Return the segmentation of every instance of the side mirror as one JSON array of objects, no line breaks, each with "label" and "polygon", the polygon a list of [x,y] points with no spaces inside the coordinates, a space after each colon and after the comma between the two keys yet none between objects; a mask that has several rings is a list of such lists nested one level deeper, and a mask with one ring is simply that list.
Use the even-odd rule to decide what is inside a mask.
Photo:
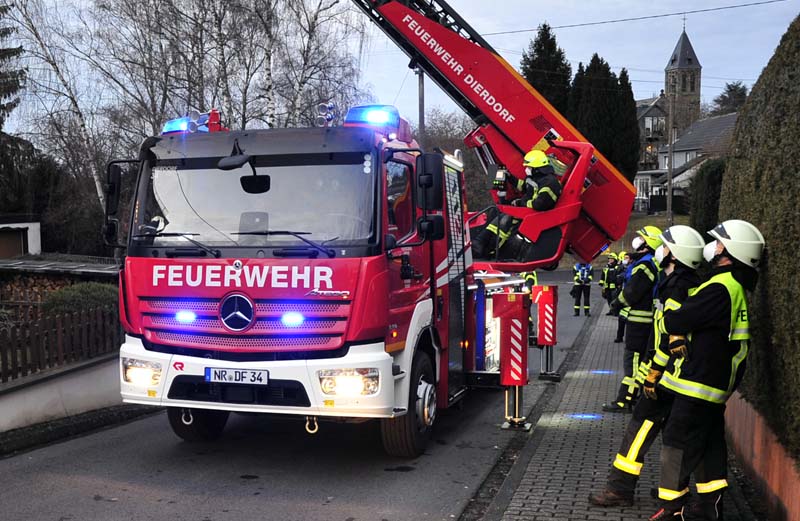
[{"label": "side mirror", "polygon": [[242,189],[247,193],[252,194],[259,194],[269,192],[271,184],[269,175],[246,175],[239,178]]},{"label": "side mirror", "polygon": [[396,248],[398,242],[395,236],[391,234],[386,234],[384,237],[385,250],[388,252]]},{"label": "side mirror", "polygon": [[418,222],[418,232],[424,239],[434,241],[443,239],[445,236],[445,228],[443,215],[433,215],[420,219]]},{"label": "side mirror", "polygon": [[434,211],[443,209],[444,188],[443,184],[444,178],[444,159],[442,154],[434,153],[426,153],[419,156],[416,163],[417,179],[419,189],[417,192],[417,206],[425,210]]},{"label": "side mirror", "polygon": [[121,183],[122,169],[118,163],[112,163],[108,165],[106,174],[107,182],[105,193],[106,199],[105,213],[107,217],[111,217],[116,216],[119,208],[119,204],[121,189]]},{"label": "side mirror", "polygon": [[105,245],[115,247],[120,246],[117,244],[118,236],[118,222],[115,220],[110,220],[105,222],[102,229],[103,238]]}]

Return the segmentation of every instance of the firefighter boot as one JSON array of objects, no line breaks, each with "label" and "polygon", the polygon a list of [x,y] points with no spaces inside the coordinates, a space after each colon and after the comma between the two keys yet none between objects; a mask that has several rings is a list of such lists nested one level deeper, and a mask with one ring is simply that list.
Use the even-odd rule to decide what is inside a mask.
[{"label": "firefighter boot", "polygon": [[588,500],[593,505],[603,507],[625,507],[632,506],[634,502],[633,495],[613,491],[607,485],[601,492],[590,494]]},{"label": "firefighter boot", "polygon": [[700,494],[697,501],[690,503],[685,509],[685,517],[687,521],[723,521],[723,495],[720,491],[715,493]]}]

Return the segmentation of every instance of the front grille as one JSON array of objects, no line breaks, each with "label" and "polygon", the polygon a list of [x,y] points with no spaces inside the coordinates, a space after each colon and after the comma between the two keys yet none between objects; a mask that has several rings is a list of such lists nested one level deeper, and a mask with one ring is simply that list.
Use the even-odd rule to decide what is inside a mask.
[{"label": "front grille", "polygon": [[159,331],[151,331],[152,342],[213,350],[247,352],[293,349],[316,350],[337,348],[341,346],[342,340],[340,336],[329,337],[325,336],[306,336],[280,337],[233,335],[216,335]]},{"label": "front grille", "polygon": [[268,385],[253,385],[205,382],[202,376],[182,375],[174,379],[168,394],[168,399],[236,404],[268,405],[292,407],[310,407],[310,402],[302,383],[291,380],[269,380]]},{"label": "front grille", "polygon": [[[252,326],[241,332],[233,332],[225,328],[219,316],[219,300],[202,298],[141,297],[139,307],[146,339],[152,343],[177,349],[182,347],[200,350],[247,353],[285,351],[313,351],[338,349],[343,346],[350,309],[350,301],[274,300],[261,299],[254,302],[255,317]],[[280,319],[287,312],[303,313],[305,320],[300,326],[286,327]],[[182,311],[191,311],[197,316],[189,323],[178,322],[176,314]]]}]

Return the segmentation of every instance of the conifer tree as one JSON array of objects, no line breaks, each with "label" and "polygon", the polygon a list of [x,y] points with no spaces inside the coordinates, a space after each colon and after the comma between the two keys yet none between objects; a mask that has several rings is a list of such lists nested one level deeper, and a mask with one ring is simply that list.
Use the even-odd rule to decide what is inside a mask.
[{"label": "conifer tree", "polygon": [[[25,70],[14,68],[14,60],[22,54],[22,46],[17,47],[0,47],[0,129],[1,131],[9,114],[21,101],[17,95],[22,88],[25,77]],[[15,29],[4,24],[6,16],[11,8],[11,5],[0,5],[0,46],[15,33]]]},{"label": "conifer tree", "polygon": [[569,93],[567,111],[567,118],[572,124],[579,128],[578,119],[580,117],[579,110],[581,99],[585,86],[585,69],[583,63],[579,62],[578,69],[573,79]]},{"label": "conifer tree", "polygon": [[565,114],[567,110],[572,70],[563,50],[558,45],[549,25],[545,23],[539,26],[536,38],[530,42],[528,49],[524,51],[520,66],[522,74],[528,82],[550,102],[560,113]]},{"label": "conifer tree", "polygon": [[615,134],[614,160],[612,162],[628,180],[633,180],[637,170],[640,153],[640,137],[636,106],[627,70],[623,68],[620,72],[618,80],[619,88],[617,95],[617,108],[614,128]]}]

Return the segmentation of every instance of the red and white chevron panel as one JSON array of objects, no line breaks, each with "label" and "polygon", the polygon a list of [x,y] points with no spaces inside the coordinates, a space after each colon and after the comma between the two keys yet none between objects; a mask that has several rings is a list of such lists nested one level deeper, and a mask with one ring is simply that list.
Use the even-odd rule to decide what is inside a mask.
[{"label": "red and white chevron panel", "polygon": [[556,286],[535,286],[532,292],[534,300],[538,308],[537,314],[538,318],[538,324],[537,337],[539,345],[556,345],[557,341],[557,307],[558,295]]},{"label": "red and white chevron panel", "polygon": [[517,386],[526,385],[528,381],[528,368],[527,364],[529,311],[530,301],[527,294],[501,294],[493,296],[493,316],[500,321],[500,384],[506,386]]}]

